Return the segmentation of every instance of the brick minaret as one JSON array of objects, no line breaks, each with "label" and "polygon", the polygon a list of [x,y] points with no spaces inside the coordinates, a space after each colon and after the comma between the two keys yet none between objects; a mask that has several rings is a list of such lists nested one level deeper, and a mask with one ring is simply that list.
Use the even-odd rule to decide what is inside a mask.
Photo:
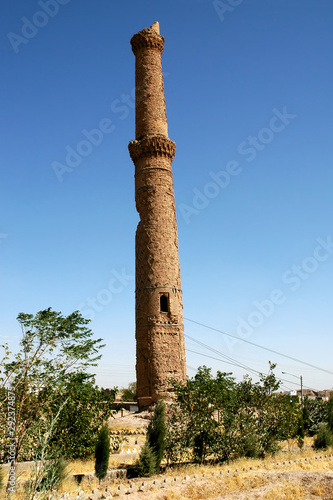
[{"label": "brick minaret", "polygon": [[144,29],[132,37],[131,44],[136,60],[136,140],[130,142],[129,149],[130,155],[135,165],[135,195],[136,205],[140,218],[136,234],[136,360],[138,404],[140,408],[148,406],[161,397],[169,398],[171,388],[170,379],[186,380],[186,371],[181,284],[178,251],[178,241],[172,171],[172,163],[176,148],[175,143],[168,138],[168,132],[161,61],[164,39],[159,33],[159,24],[155,22],[151,28]]}]

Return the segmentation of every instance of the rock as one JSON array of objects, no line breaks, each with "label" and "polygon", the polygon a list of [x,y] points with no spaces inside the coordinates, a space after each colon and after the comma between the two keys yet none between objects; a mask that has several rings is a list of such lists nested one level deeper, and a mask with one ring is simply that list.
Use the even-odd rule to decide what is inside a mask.
[{"label": "rock", "polygon": [[124,486],[124,485],[120,484],[122,485],[119,485],[117,490],[115,494],[115,496],[121,496],[125,495],[127,491]]},{"label": "rock", "polygon": [[162,483],[161,487],[163,488],[167,486],[168,486],[169,481],[168,478],[165,478]]},{"label": "rock", "polygon": [[149,485],[145,480],[144,482],[141,482],[143,483],[139,486],[138,491],[144,492],[145,491],[148,489]]},{"label": "rock", "polygon": [[128,492],[129,490],[129,493],[137,492],[138,490],[138,488],[135,483],[131,483]]}]

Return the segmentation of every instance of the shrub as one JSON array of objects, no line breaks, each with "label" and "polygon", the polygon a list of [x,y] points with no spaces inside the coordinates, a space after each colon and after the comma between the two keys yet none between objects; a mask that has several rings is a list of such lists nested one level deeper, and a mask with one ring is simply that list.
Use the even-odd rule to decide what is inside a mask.
[{"label": "shrub", "polygon": [[152,449],[147,439],[141,451],[140,455],[139,460],[136,466],[136,471],[140,477],[149,477],[155,472],[156,468],[156,458],[154,453]]},{"label": "shrub", "polygon": [[106,476],[108,467],[110,450],[110,444],[109,431],[106,423],[101,429],[98,435],[95,451],[95,473],[100,482]]},{"label": "shrub", "polygon": [[304,424],[303,413],[302,413],[299,418],[298,423],[296,434],[299,448],[302,448],[304,445],[304,439],[305,435]]},{"label": "shrub", "polygon": [[147,436],[149,445],[155,455],[156,463],[156,472],[159,471],[165,448],[166,427],[165,418],[165,403],[161,400],[159,400],[156,405],[154,410],[154,414],[153,418],[148,427]]},{"label": "shrub", "polygon": [[263,457],[278,451],[280,442],[296,435],[299,407],[288,396],[276,392],[280,384],[274,374],[275,364],[269,363],[269,374],[260,374],[260,382],[255,383],[248,377],[244,377],[242,382],[236,383],[231,374],[219,372],[213,378],[210,368],[201,366],[193,379],[188,379],[185,383],[173,382],[175,397],[168,413],[168,426],[166,456],[169,462],[182,461],[187,458],[199,462],[204,462],[208,457],[223,462],[242,456],[253,457]]},{"label": "shrub", "polygon": [[327,418],[328,426],[331,432],[333,432],[333,395],[332,395],[327,403]]},{"label": "shrub", "polygon": [[318,433],[314,441],[313,447],[316,449],[325,449],[330,446],[333,445],[333,436],[328,427],[327,424],[322,423],[319,427]]},{"label": "shrub", "polygon": [[43,474],[37,488],[37,491],[49,491],[57,489],[61,482],[65,480],[68,476],[68,472],[67,474],[66,471],[67,464],[62,457],[58,457],[54,459],[47,462],[43,464]]}]

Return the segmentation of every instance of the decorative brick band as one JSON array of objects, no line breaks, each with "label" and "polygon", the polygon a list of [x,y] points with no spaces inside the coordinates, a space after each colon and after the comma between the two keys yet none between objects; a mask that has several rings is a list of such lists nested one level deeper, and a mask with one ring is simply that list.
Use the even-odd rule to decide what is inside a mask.
[{"label": "decorative brick band", "polygon": [[157,50],[162,54],[164,47],[164,37],[156,33],[155,29],[146,28],[141,31],[133,36],[131,40],[132,49],[134,54],[136,55],[137,51],[142,48],[148,48],[152,49]]},{"label": "decorative brick band", "polygon": [[163,156],[168,157],[172,160],[174,158],[176,150],[176,144],[171,140],[168,137],[160,135],[162,136],[156,136],[146,137],[139,141],[138,140],[134,140],[130,142],[128,147],[131,158],[134,163],[141,157],[158,157]]}]

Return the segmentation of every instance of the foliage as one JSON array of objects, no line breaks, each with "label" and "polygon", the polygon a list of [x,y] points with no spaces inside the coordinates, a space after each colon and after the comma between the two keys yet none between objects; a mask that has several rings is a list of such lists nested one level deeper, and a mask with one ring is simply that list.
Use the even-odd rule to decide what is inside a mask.
[{"label": "foliage", "polygon": [[327,420],[328,426],[331,432],[333,432],[333,392],[328,402],[327,403]]},{"label": "foliage", "polygon": [[136,402],[137,398],[136,393],[136,382],[130,382],[127,388],[122,390],[122,401],[131,402]]},{"label": "foliage", "polygon": [[179,382],[173,382],[175,393],[175,402],[171,405],[170,411],[166,449],[166,454],[169,461],[183,460],[192,455],[195,460],[200,462],[213,452],[217,436],[221,437],[221,426],[215,417],[216,411],[221,409],[220,417],[224,419],[233,418],[231,412],[227,410],[232,405],[233,389],[235,385],[234,381],[230,374],[218,372],[215,379],[211,376],[210,369],[204,366],[199,368],[197,373],[193,379],[188,379],[186,385]]},{"label": "foliage", "polygon": [[139,460],[136,466],[136,470],[140,478],[141,477],[150,477],[156,470],[156,458],[154,453],[147,440],[146,440],[144,445],[140,453]]},{"label": "foliage", "polygon": [[314,436],[318,431],[321,423],[323,422],[327,422],[327,402],[321,400],[315,399],[316,400],[311,400],[306,397],[304,400],[304,408],[303,413],[305,410],[306,418],[304,418],[305,426],[305,431],[307,431],[310,436]]},{"label": "foliage", "polygon": [[317,436],[315,437],[313,447],[316,449],[325,449],[328,447],[333,445],[333,436],[327,424],[323,423],[321,424],[320,424]]},{"label": "foliage", "polygon": [[121,446],[121,444],[129,442],[126,436],[129,432],[124,429],[118,434],[112,434],[110,437],[110,448],[112,453],[116,453],[120,450]]},{"label": "foliage", "polygon": [[302,448],[304,445],[304,440],[305,434],[304,425],[303,410],[300,416],[299,415],[297,430],[296,434],[299,448]]},{"label": "foliage", "polygon": [[185,385],[174,381],[175,398],[171,408],[168,424],[166,454],[169,462],[181,461],[187,458],[202,462],[209,457],[223,461],[242,456],[261,457],[278,450],[280,441],[296,435],[299,410],[296,404],[283,394],[275,393],[280,383],[274,375],[275,364],[271,364],[268,375],[261,374],[260,382],[254,384],[248,376],[241,383],[236,383],[229,373],[218,372],[215,378],[211,375],[211,370],[201,366],[193,379],[188,379]]},{"label": "foliage", "polygon": [[0,468],[0,492],[2,489],[4,484],[3,473],[1,466]]},{"label": "foliage", "polygon": [[[84,319],[78,311],[66,316],[49,308],[39,312],[35,315],[20,313],[17,318],[22,330],[23,337],[20,342],[20,350],[14,355],[10,352],[6,344],[2,346],[4,353],[0,368],[0,401],[2,408],[0,412],[0,461],[6,461],[8,454],[8,449],[6,445],[6,432],[3,409],[7,404],[5,388],[10,386],[15,394],[16,414],[16,460],[30,460],[34,458],[35,444],[39,434],[47,432],[47,423],[55,412],[59,403],[71,395],[73,377],[96,365],[97,360],[101,357],[97,352],[102,348],[101,339],[92,340],[93,333],[87,326],[89,320]],[[73,417],[80,406],[78,400],[74,402],[69,398],[69,406],[72,410],[68,421]],[[88,433],[87,426],[83,432]]]},{"label": "foliage", "polygon": [[66,472],[67,464],[64,460],[59,450],[54,447],[49,446],[51,438],[54,432],[54,427],[61,413],[64,402],[60,407],[55,416],[51,416],[47,426],[48,430],[45,434],[39,433],[38,440],[36,444],[38,450],[36,454],[34,462],[29,479],[25,486],[25,500],[44,499],[48,497],[49,492],[57,488],[60,484],[68,475]]},{"label": "foliage", "polygon": [[51,406],[51,410],[54,414],[62,399],[66,399],[66,403],[62,409],[60,417],[57,421],[51,444],[60,448],[64,457],[74,459],[84,459],[94,455],[97,435],[99,430],[105,421],[110,417],[114,400],[114,394],[111,394],[95,386],[94,376],[82,373],[77,373],[68,375],[60,389],[54,396]]},{"label": "foliage", "polygon": [[99,432],[95,450],[95,472],[96,476],[100,481],[105,478],[107,473],[109,460],[110,450],[110,442],[108,425],[106,423]]},{"label": "foliage", "polygon": [[165,448],[166,425],[165,420],[165,404],[163,400],[159,400],[155,406],[153,418],[148,426],[147,435],[148,442],[155,456],[156,462],[156,472],[159,471]]}]

